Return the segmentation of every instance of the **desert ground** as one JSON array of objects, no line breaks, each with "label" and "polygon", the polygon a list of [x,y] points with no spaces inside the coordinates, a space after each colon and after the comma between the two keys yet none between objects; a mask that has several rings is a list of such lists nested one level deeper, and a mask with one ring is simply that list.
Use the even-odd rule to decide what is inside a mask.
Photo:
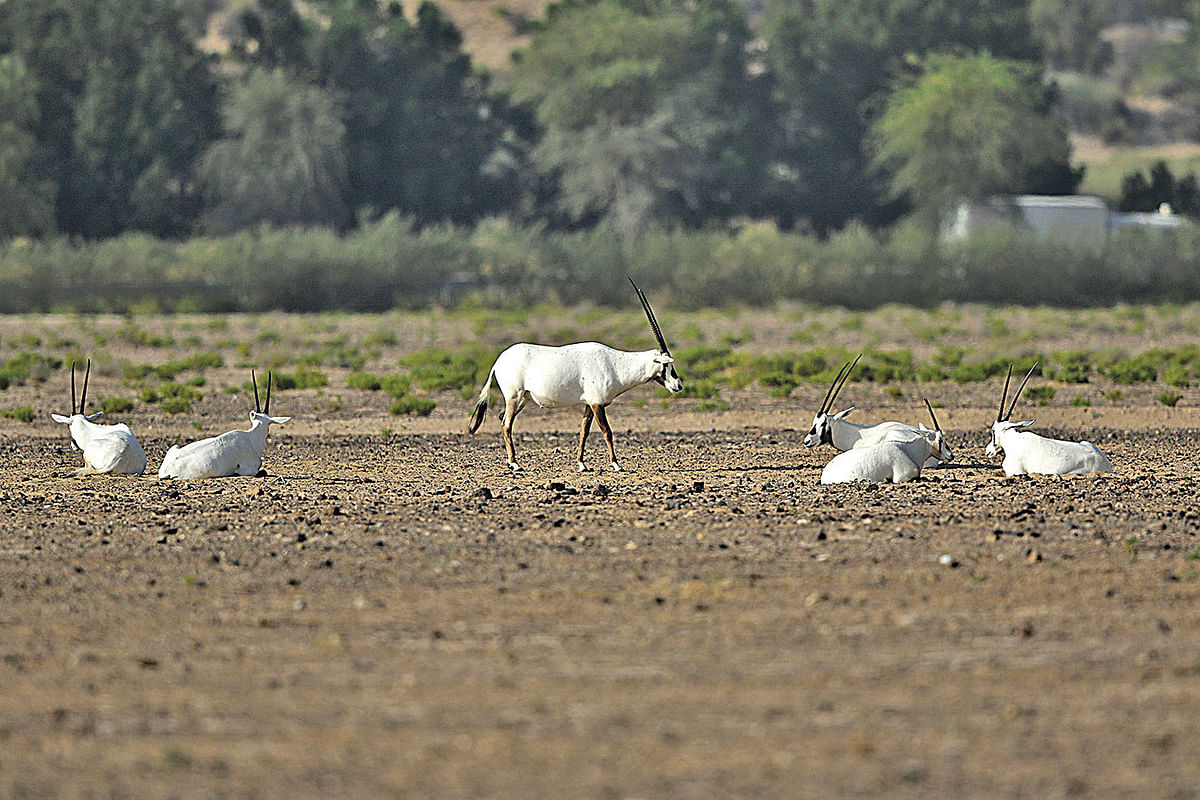
[{"label": "desert ground", "polygon": [[[473,400],[442,391],[429,417],[390,416],[386,396],[345,386],[346,368],[328,365],[329,387],[277,392],[271,410],[295,419],[272,429],[260,477],[181,482],[153,477],[168,445],[246,425],[248,365],[305,345],[287,332],[307,327],[350,347],[384,327],[399,330],[367,363],[381,370],[408,349],[477,340],[490,350],[549,325],[539,317],[481,327],[461,318],[142,320],[144,330],[174,330],[172,345],[106,337],[127,319],[0,318],[0,357],[31,348],[95,353],[91,396],[131,395],[120,368],[223,347],[225,366],[207,371],[203,398],[190,412],[170,415],[148,402],[105,418],[134,428],[151,461],[145,477],[69,476],[82,462],[48,412],[69,408],[69,368],[0,392],[0,408],[34,407],[33,421],[0,420],[0,797],[826,798],[830,797],[1187,798],[1200,796],[1200,397],[1193,387],[1170,409],[1154,400],[1164,385],[1128,386],[1116,401],[1104,379],[1061,391],[1046,407],[1020,406],[1044,433],[1096,442],[1116,466],[1112,475],[1008,478],[984,452],[1001,382],[846,386],[838,405],[857,405],[854,419],[925,421],[921,396],[934,397],[956,459],[908,484],[820,486],[819,473],[834,452],[801,444],[826,385],[812,381],[779,398],[756,385],[721,390],[727,410],[694,410],[697,401],[663,401],[656,386],[633,389],[610,408],[622,472],[607,471],[599,431],[588,442],[589,473],[576,472],[577,412],[526,410],[518,420],[519,474],[508,470],[494,413],[475,436],[465,431]],[[913,350],[969,340],[982,352],[1021,350],[1031,327],[1065,345],[1096,339],[1132,349],[1197,340],[1191,322],[1173,327],[1148,319],[1102,331],[1033,318],[984,340],[970,313],[935,338],[913,337]],[[751,328],[750,350],[803,349],[788,317],[690,317],[710,337]],[[876,335],[872,317],[834,330],[853,348]],[[668,340],[686,317],[663,314]],[[1089,407],[1068,404],[1078,391],[1096,399]]]}]

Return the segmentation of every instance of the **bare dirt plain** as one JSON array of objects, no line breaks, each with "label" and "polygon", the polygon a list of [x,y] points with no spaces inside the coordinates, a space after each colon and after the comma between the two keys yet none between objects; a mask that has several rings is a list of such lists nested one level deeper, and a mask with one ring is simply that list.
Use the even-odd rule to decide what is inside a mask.
[{"label": "bare dirt plain", "polygon": [[[982,455],[997,384],[925,387],[940,398],[957,463],[906,485],[820,487],[818,473],[832,453],[800,442],[823,387],[806,384],[781,401],[756,388],[726,393],[728,413],[687,413],[629,394],[611,412],[625,473],[574,472],[575,414],[524,412],[518,446],[525,473],[508,474],[494,416],[475,437],[462,433],[471,404],[445,393],[430,418],[397,422],[378,396],[339,390],[339,408],[330,410],[313,391],[281,393],[272,408],[297,420],[271,433],[263,477],[180,483],[144,478],[66,478],[80,458],[43,412],[67,406],[59,372],[46,385],[9,389],[3,403],[32,402],[40,412],[33,424],[0,419],[0,797],[584,797],[588,798],[835,797],[1195,797],[1200,795],[1200,502],[1200,419],[1191,389],[1175,410],[1153,404],[1159,386],[1130,391],[1124,406],[1038,408],[1039,428],[1097,442],[1117,467],[1112,476],[1008,479]],[[147,407],[117,416],[137,431],[155,469],[170,442],[222,431],[243,418],[246,398],[212,393],[202,408],[203,430]],[[913,386],[899,400],[853,382],[845,390],[867,421],[888,416],[920,418]],[[229,368],[212,372],[213,385],[245,379]],[[594,433],[588,457],[602,464],[603,440]],[[117,379],[92,375],[98,397]]]}]

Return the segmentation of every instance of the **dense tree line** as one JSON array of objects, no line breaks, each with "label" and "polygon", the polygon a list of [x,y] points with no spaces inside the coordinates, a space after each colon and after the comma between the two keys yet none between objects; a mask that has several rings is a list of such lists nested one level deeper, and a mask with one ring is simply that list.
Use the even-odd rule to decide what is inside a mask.
[{"label": "dense tree line", "polygon": [[[474,69],[455,27],[428,1],[408,20],[397,3],[347,0],[254,0],[234,20],[228,53],[213,57],[196,48],[201,0],[5,0],[0,12],[0,235],[42,237],[55,233],[95,240],[134,230],[166,237],[226,233],[267,223],[348,230],[395,212],[420,225],[470,225],[491,217],[567,231],[606,227],[628,241],[650,228],[721,229],[743,219],[769,219],[781,228],[831,232],[856,219],[872,226],[890,224],[912,208],[933,209],[980,192],[1032,190],[1070,193],[1080,178],[1069,167],[1066,131],[1050,114],[1052,96],[1041,76],[1045,43],[1032,32],[1030,0],[770,0],[753,20],[736,0],[563,0],[551,6],[501,82]],[[1062,40],[1053,57],[1074,62],[1103,57]]]}]

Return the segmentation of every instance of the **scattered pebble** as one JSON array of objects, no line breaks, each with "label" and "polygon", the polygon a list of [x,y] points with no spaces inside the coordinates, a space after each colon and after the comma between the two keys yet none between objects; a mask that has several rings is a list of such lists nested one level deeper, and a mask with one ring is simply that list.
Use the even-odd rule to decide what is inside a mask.
[{"label": "scattered pebble", "polygon": [[959,563],[953,555],[949,554],[942,554],[938,560],[942,566],[952,568],[957,567]]}]

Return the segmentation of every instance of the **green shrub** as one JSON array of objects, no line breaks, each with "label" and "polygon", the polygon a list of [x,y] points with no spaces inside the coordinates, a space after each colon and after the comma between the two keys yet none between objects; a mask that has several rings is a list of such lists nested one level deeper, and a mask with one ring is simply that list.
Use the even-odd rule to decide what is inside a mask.
[{"label": "green shrub", "polygon": [[1157,395],[1156,400],[1161,404],[1168,407],[1174,407],[1183,396],[1179,393],[1172,390],[1168,390]]},{"label": "green shrub", "polygon": [[0,377],[5,381],[3,389],[12,384],[22,385],[31,381],[44,382],[55,371],[62,367],[64,361],[56,357],[25,351],[9,359],[0,370]]},{"label": "green shrub", "polygon": [[401,398],[407,395],[411,389],[412,381],[409,375],[398,374],[394,374],[384,377],[380,382],[380,387],[390,396],[397,399]]},{"label": "green shrub", "polygon": [[1089,352],[1081,351],[1055,354],[1052,360],[1057,365],[1057,369],[1051,374],[1054,379],[1065,383],[1088,383],[1093,367],[1094,356]]},{"label": "green shrub", "polygon": [[401,360],[401,364],[409,367],[413,381],[425,391],[433,392],[449,390],[472,391],[478,389],[491,364],[479,350],[456,352],[434,349],[410,354]]},{"label": "green shrub", "polygon": [[134,405],[132,400],[122,397],[106,397],[101,400],[98,406],[100,410],[106,414],[127,412],[133,409]]},{"label": "green shrub", "polygon": [[1092,405],[1091,400],[1084,396],[1080,395],[1076,395],[1070,401],[1072,406],[1077,407],[1089,407]]},{"label": "green shrub", "polygon": [[355,372],[348,375],[346,379],[347,385],[351,388],[370,391],[379,391],[382,387],[381,381],[378,376],[371,373],[363,372]]},{"label": "green shrub", "polygon": [[1105,370],[1105,374],[1116,383],[1126,385],[1142,383],[1152,383],[1157,380],[1158,374],[1157,360],[1146,353],[1130,358],[1121,359],[1109,365]]},{"label": "green shrub", "polygon": [[1046,406],[1056,393],[1055,387],[1043,384],[1036,386],[1028,386],[1025,390],[1024,394],[1025,398],[1031,401],[1035,401],[1038,406]]},{"label": "green shrub", "polygon": [[171,396],[163,398],[160,404],[160,408],[166,413],[171,414],[185,413],[191,409],[192,399],[185,396]]},{"label": "green shrub", "polygon": [[682,377],[686,376],[686,380],[710,378],[720,371],[728,367],[732,362],[732,349],[727,346],[713,346],[698,345],[679,348],[671,354],[676,362],[676,370]]},{"label": "green shrub", "polygon": [[321,388],[328,384],[328,376],[319,370],[309,366],[302,366],[294,373],[288,373],[274,372],[274,383],[277,388],[287,390]]},{"label": "green shrub", "polygon": [[36,412],[32,406],[26,405],[0,411],[0,415],[5,418],[14,419],[22,422],[29,423],[33,421],[36,416]]},{"label": "green shrub", "polygon": [[671,396],[683,398],[694,398],[707,399],[716,398],[719,394],[719,388],[716,382],[710,379],[686,380],[682,390],[672,395],[664,389],[659,390],[662,396]]},{"label": "green shrub", "polygon": [[436,406],[436,402],[427,398],[406,395],[396,399],[389,408],[390,413],[394,415],[409,415],[428,416]]}]

